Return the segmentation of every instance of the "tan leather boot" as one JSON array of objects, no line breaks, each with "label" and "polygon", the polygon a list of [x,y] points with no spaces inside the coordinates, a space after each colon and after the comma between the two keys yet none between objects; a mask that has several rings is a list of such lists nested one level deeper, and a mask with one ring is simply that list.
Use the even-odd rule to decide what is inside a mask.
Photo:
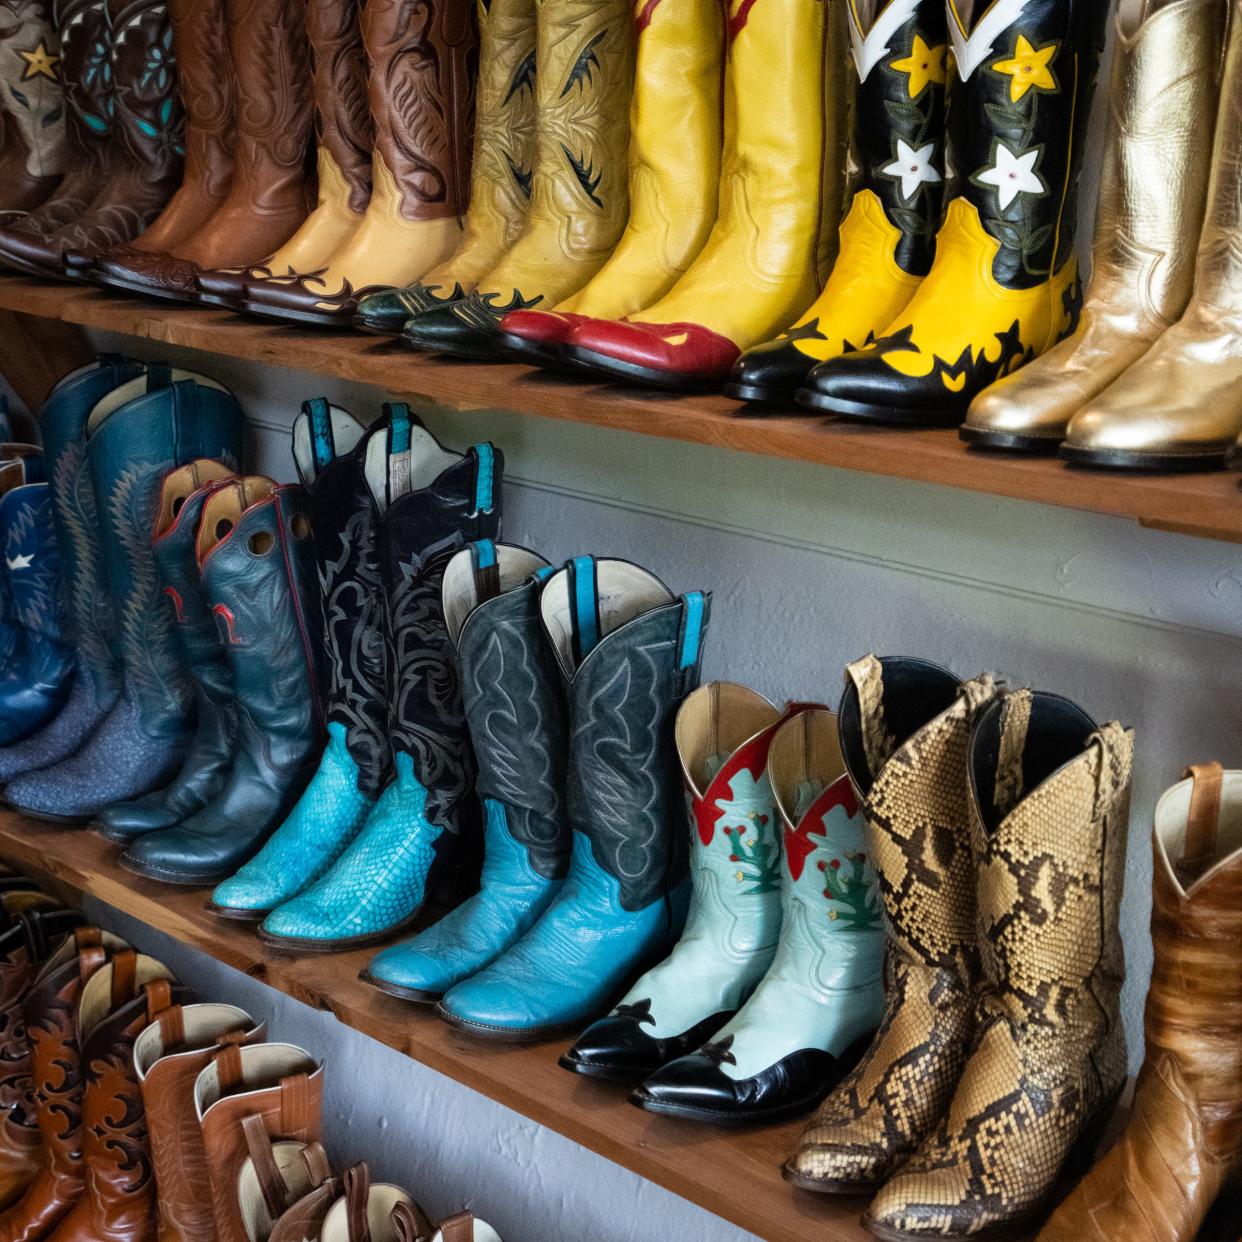
[{"label": "tan leather boot", "polygon": [[990,387],[972,402],[960,436],[968,443],[990,448],[1053,453],[1064,438],[1071,417],[1144,355],[1160,335],[1182,316],[1193,289],[1195,263],[1202,226],[1220,86],[1221,57],[1229,0],[1131,0],[1117,11],[1110,100],[1112,104],[1096,229],[1092,277],[1078,331],[1028,367]]},{"label": "tan leather boot", "polygon": [[288,1044],[257,1044],[245,1047],[227,1046],[200,1074],[195,1085],[195,1109],[201,1128],[210,1184],[216,1242],[251,1242],[238,1201],[238,1180],[250,1153],[244,1123],[248,1117],[258,1117],[270,1139],[308,1144],[321,1141],[323,1070],[304,1050]]},{"label": "tan leather boot", "polygon": [[321,1242],[420,1242],[431,1237],[436,1230],[421,1208],[409,1194],[395,1185],[371,1182],[367,1164],[361,1163],[346,1171],[344,1178],[344,1194],[329,1211],[322,1227]]},{"label": "tan leather boot", "polygon": [[[294,1145],[298,1149],[298,1157],[304,1168],[304,1173],[298,1174],[298,1183],[310,1188],[281,1214],[272,1227],[267,1242],[304,1242],[308,1239],[319,1239],[325,1218],[332,1206],[342,1194],[342,1179],[333,1175],[324,1150],[318,1143],[307,1146]],[[294,1179],[284,1179],[287,1187]]]},{"label": "tan leather boot", "polygon": [[[285,1222],[284,1232],[290,1232],[293,1220],[312,1223],[318,1215],[320,1228],[336,1196],[331,1197],[335,1181],[322,1146],[286,1140],[271,1140],[261,1116],[253,1114],[243,1118],[242,1126],[247,1152],[238,1177],[236,1192],[238,1208],[249,1242],[269,1242],[279,1223]],[[318,1236],[318,1229],[309,1233],[305,1226],[294,1242]],[[301,1210],[293,1214],[296,1205],[302,1205]]]},{"label": "tan leather boot", "polygon": [[1021,690],[994,701],[973,724],[968,760],[974,862],[977,873],[977,932],[982,968],[970,1054],[939,1127],[873,1200],[864,1222],[884,1242],[926,1238],[1011,1237],[1042,1219],[1059,1176],[1090,1161],[1126,1079],[1126,1046],[1119,1005],[1125,967],[1118,919],[1125,864],[1133,735],[1114,722],[1100,728],[1076,705],[1060,696]]},{"label": "tan leather boot", "polygon": [[1236,949],[1242,936],[1242,773],[1211,764],[1188,769],[1187,778],[1164,793],[1155,811],[1152,932],[1155,965],[1146,1007],[1146,1056],[1129,1120],[1119,1142],[1064,1202],[1039,1235],[1039,1242],[1116,1242],[1119,1238],[1158,1242],[1193,1242],[1242,1151],[1242,958]]},{"label": "tan leather boot", "polygon": [[223,1004],[198,1004],[166,1008],[137,1038],[134,1050],[134,1063],[145,1106],[158,1199],[158,1242],[215,1242],[215,1227],[210,1198],[201,1192],[208,1181],[207,1159],[194,1101],[194,1087],[201,1072],[222,1048],[231,1044],[252,1044],[262,1042],[267,1028],[236,1007]]}]

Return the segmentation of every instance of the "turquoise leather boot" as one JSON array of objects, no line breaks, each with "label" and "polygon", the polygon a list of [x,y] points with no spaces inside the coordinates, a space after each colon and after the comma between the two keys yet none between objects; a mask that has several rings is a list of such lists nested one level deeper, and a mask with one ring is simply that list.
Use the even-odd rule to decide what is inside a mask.
[{"label": "turquoise leather boot", "polygon": [[[68,374],[57,383],[39,413],[39,424],[53,500],[53,511],[62,576],[70,613],[70,631],[77,658],[77,672],[67,703],[48,725],[20,743],[0,749],[0,782],[59,762],[77,750],[117,702],[121,688],[121,671],[109,618],[100,535],[100,517],[85,451],[86,425],[91,410],[102,397],[146,372],[146,365],[114,355],[101,355],[96,361]],[[158,383],[166,372],[157,370],[151,382]]]},{"label": "turquoise leather boot", "polygon": [[542,629],[539,606],[542,583],[553,571],[542,558],[523,548],[483,541],[460,551],[450,562],[444,574],[443,605],[450,638],[455,645],[467,720],[478,768],[477,790],[484,807],[484,857],[481,891],[409,942],[382,951],[362,977],[381,990],[408,1000],[435,1001],[449,988],[490,964],[529,930],[559,892],[568,868],[571,840],[565,809],[566,724],[555,659]]},{"label": "turquoise leather boot", "polygon": [[195,705],[195,733],[184,765],[170,786],[142,798],[105,808],[97,818],[95,827],[108,839],[124,844],[146,832],[169,827],[206,806],[219,794],[230,766],[237,727],[237,714],[227,656],[200,577],[195,544],[203,508],[215,491],[237,476],[221,463],[203,459],[172,472],[162,483],[153,548],[159,575],[178,641],[192,680]]},{"label": "turquoise leather boot", "polygon": [[444,568],[464,540],[495,537],[499,528],[502,457],[491,445],[478,445],[461,454],[444,449],[403,404],[386,407],[387,419],[367,433],[363,450],[366,477],[377,511],[388,658],[389,734],[394,754],[394,774],[354,842],[319,881],[265,918],[258,935],[268,944],[307,951],[336,951],[374,944],[410,927],[428,897],[459,896],[477,882],[481,835],[473,763],[453,654],[444,616],[441,591]]},{"label": "turquoise leather boot", "polygon": [[362,445],[365,428],[348,412],[317,398],[304,404],[293,430],[294,459],[308,497],[320,587],[325,662],[328,741],[316,773],[303,796],[257,856],[215,890],[208,908],[223,917],[256,922],[318,880],[357,836],[391,773],[381,587],[374,507],[364,475]]},{"label": "turquoise leather boot", "polygon": [[87,822],[113,802],[128,800],[167,784],[180,769],[190,740],[191,703],[189,678],[159,583],[151,543],[161,482],[173,468],[205,456],[236,466],[242,454],[244,415],[229,391],[206,377],[153,364],[145,374],[119,387],[97,402],[86,420],[86,450],[95,494],[99,499],[100,543],[107,580],[109,614],[105,625],[114,633],[122,670],[122,694],[80,750],[58,765],[16,778],[5,787],[5,799],[13,809],[37,818],[66,823]]},{"label": "turquoise leather boot", "polygon": [[511,1041],[537,1040],[580,1027],[615,1001],[632,979],[669,951],[682,930],[689,896],[684,802],[673,725],[679,704],[697,682],[710,598],[697,592],[677,599],[653,575],[630,562],[579,557],[548,580],[541,597],[542,620],[567,686],[569,722],[568,811],[573,833],[571,868],[559,895],[532,930],[493,964],[445,994],[437,1010],[452,1025],[479,1036]]}]

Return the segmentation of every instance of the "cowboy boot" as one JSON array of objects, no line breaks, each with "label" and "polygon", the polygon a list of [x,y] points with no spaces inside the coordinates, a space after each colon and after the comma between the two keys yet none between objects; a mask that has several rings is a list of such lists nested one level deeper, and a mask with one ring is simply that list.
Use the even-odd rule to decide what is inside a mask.
[{"label": "cowboy boot", "polygon": [[478,0],[476,14],[479,42],[476,113],[469,204],[459,244],[451,256],[408,287],[360,296],[354,323],[367,331],[398,334],[411,316],[464,298],[520,237],[530,208],[535,150],[536,0]]},{"label": "cowboy boot", "polygon": [[268,258],[296,232],[308,214],[307,153],[312,134],[312,104],[305,4],[296,0],[224,0],[229,52],[226,64],[215,67],[218,82],[227,82],[235,124],[232,175],[226,198],[203,225],[167,252],[121,254],[101,257],[96,267],[106,284],[172,300],[195,300],[198,295],[197,276],[206,270],[247,267]]},{"label": "cowboy boot", "polygon": [[760,694],[734,683],[714,682],[691,693],[678,711],[675,734],[691,817],[690,852],[691,898],[684,933],[670,957],[640,978],[609,1015],[592,1024],[560,1060],[562,1067],[593,1077],[622,1082],[644,1079],[666,1064],[695,1051],[733,1017],[768,970],[777,948],[781,919],[779,810],[767,773],[769,748],[780,726],[801,706],[781,713]]},{"label": "cowboy boot", "polygon": [[270,1139],[307,1145],[321,1141],[323,1069],[306,1051],[289,1044],[258,1044],[244,1047],[226,1046],[200,1074],[194,1088],[195,1114],[200,1124],[210,1186],[216,1242],[254,1242],[247,1232],[238,1197],[238,1182],[251,1151],[247,1131],[254,1132],[256,1120]]},{"label": "cowboy boot", "polygon": [[[334,1178],[321,1144],[272,1140],[259,1116],[248,1116],[241,1122],[247,1153],[240,1170],[235,1191],[238,1209],[248,1238],[253,1242],[270,1242],[278,1222],[292,1219],[290,1214],[295,1206],[313,1194],[314,1199],[308,1210],[312,1218],[318,1213],[314,1205],[321,1203],[339,1180]],[[328,1201],[320,1218],[320,1226],[331,1205]],[[304,1233],[298,1236],[297,1242],[313,1235]]]},{"label": "cowboy boot", "polygon": [[1097,220],[1092,275],[1080,324],[1075,334],[1017,374],[997,383],[973,401],[960,437],[972,446],[1033,452],[1055,452],[1072,417],[1137,362],[1182,315],[1193,292],[1195,261],[1203,222],[1215,121],[1220,102],[1221,52],[1228,15],[1228,0],[1195,0],[1185,4],[1151,3],[1118,10],[1110,98],[1113,102]]},{"label": "cowboy boot", "polygon": [[343,1178],[344,1193],[327,1214],[320,1237],[322,1242],[419,1242],[430,1238],[436,1229],[423,1210],[410,1195],[395,1185],[371,1182],[367,1164],[361,1163],[347,1170]]},{"label": "cowboy boot", "polygon": [[326,679],[327,744],[313,779],[288,817],[254,858],[216,889],[208,906],[215,915],[256,922],[318,880],[357,836],[390,776],[391,752],[387,736],[388,708],[380,575],[374,509],[364,473],[361,444],[365,429],[348,412],[319,399],[306,402],[294,426],[294,458],[307,496],[317,564]]},{"label": "cowboy boot", "polygon": [[393,753],[393,775],[355,839],[320,880],[267,916],[259,930],[260,940],[285,949],[337,951],[376,943],[411,925],[428,897],[457,897],[477,884],[481,836],[473,760],[441,594],[444,567],[462,541],[498,534],[504,457],[490,444],[472,446],[464,455],[444,449],[404,405],[391,405],[363,442],[362,459],[378,517],[379,564],[385,613],[388,731]]},{"label": "cowboy boot", "polygon": [[[1242,4],[1233,0],[1203,231],[1200,239],[1194,292],[1183,314],[1130,369],[1072,417],[1060,454],[1073,464],[1136,469],[1209,469],[1219,467],[1242,430],[1242,405],[1235,390],[1242,373],[1242,356],[1237,335],[1242,313],[1242,268],[1237,259],[1242,216],[1235,192],[1242,145]],[[1163,162],[1158,176],[1165,178]]]},{"label": "cowboy boot", "polygon": [[803,1189],[842,1194],[871,1193],[911,1155],[945,1112],[966,1059],[979,969],[975,929],[975,873],[971,858],[966,759],[972,717],[995,695],[995,684],[986,677],[962,685],[950,672],[922,660],[866,658],[847,668],[847,688],[838,713],[842,754],[867,820],[865,851],[875,868],[885,909],[887,940],[887,1008],[875,1039],[857,1068],[826,1100],[803,1134],[785,1169],[786,1178]]},{"label": "cowboy boot", "polygon": [[994,701],[974,722],[968,752],[972,845],[978,880],[978,941],[982,966],[975,1035],[949,1109],[932,1135],[871,1202],[867,1228],[882,1238],[967,1238],[981,1232],[1028,1227],[1045,1217],[1050,1194],[1063,1170],[1091,1160],[1126,1079],[1127,1055],[1119,1005],[1125,959],[1118,922],[1125,861],[1133,735],[1114,723],[1099,729],[1079,707],[1060,696],[1022,690]]},{"label": "cowboy boot", "polygon": [[549,579],[541,595],[541,617],[567,689],[569,748],[566,807],[574,838],[568,876],[556,899],[530,932],[493,964],[445,994],[436,1011],[452,1025],[477,1036],[517,1042],[541,1039],[580,1026],[615,1002],[630,981],[670,950],[683,927],[689,895],[686,839],[675,829],[682,820],[682,791],[676,756],[673,720],[681,701],[697,682],[711,598],[698,592],[676,598],[652,575],[630,562],[578,557]]},{"label": "cowboy boot", "polygon": [[200,1188],[208,1183],[207,1159],[194,1104],[194,1088],[199,1075],[224,1046],[262,1043],[267,1027],[234,1006],[221,1004],[174,1005],[160,1013],[137,1037],[134,1048],[134,1065],[144,1102],[157,1195],[159,1242],[215,1242],[215,1227],[210,1201],[203,1196]]},{"label": "cowboy boot", "polygon": [[846,126],[844,5],[795,0],[753,5],[745,0],[730,0],[725,73],[726,134],[719,193],[720,212],[711,235],[695,262],[667,295],[626,320],[580,323],[565,351],[573,361],[607,376],[677,389],[724,380],[741,351],[775,336],[813,301],[829,271],[842,202]]},{"label": "cowboy boot", "polygon": [[499,344],[506,353],[533,364],[565,365],[561,352],[573,328],[585,318],[621,319],[659,301],[672,288],[702,250],[716,220],[723,131],[721,100],[724,66],[723,18],[719,0],[683,0],[676,4],[639,5],[636,9],[636,62],[630,121],[629,172],[629,222],[611,257],[586,287],[553,309],[516,310],[503,319]]},{"label": "cowboy boot", "polygon": [[169,827],[209,804],[222,789],[231,761],[237,721],[226,654],[201,583],[194,547],[203,507],[212,494],[236,475],[224,464],[204,458],[175,470],[162,481],[152,546],[159,577],[172,612],[175,634],[193,683],[195,706],[195,732],[182,769],[170,785],[142,798],[109,806],[99,813],[94,825],[106,838],[123,844],[143,833]]},{"label": "cowboy boot", "polygon": [[303,489],[250,476],[225,485],[206,502],[198,530],[197,555],[205,591],[226,648],[239,721],[231,768],[221,791],[209,805],[172,827],[134,839],[119,861],[124,868],[165,882],[195,886],[220,881],[252,856],[293,807],[311,778],[323,738],[319,685],[320,655],[314,620],[318,610],[309,522]]},{"label": "cowboy boot", "polygon": [[258,266],[204,272],[199,276],[200,302],[239,308],[249,281],[273,278],[288,280],[321,273],[362,224],[371,195],[371,155],[375,135],[367,98],[368,64],[362,38],[359,0],[312,0],[307,4],[306,21],[312,61],[312,85],[316,119],[318,204],[297,232],[269,259]]},{"label": "cowboy boot", "polygon": [[1156,963],[1146,1005],[1146,1056],[1127,1124],[1119,1141],[1057,1210],[1039,1235],[1040,1242],[1106,1242],[1125,1237],[1158,1239],[1162,1242],[1194,1242],[1233,1170],[1242,1142],[1242,1040],[1238,1037],[1242,976],[1236,948],[1242,878],[1239,802],[1242,774],[1210,764],[1188,769],[1186,778],[1165,793],[1155,811],[1152,934]]},{"label": "cowboy boot", "polygon": [[478,775],[475,788],[484,806],[484,859],[480,891],[409,942],[386,950],[371,961],[362,978],[383,991],[407,1000],[435,1001],[454,985],[491,963],[530,929],[559,891],[568,868],[571,841],[564,808],[565,718],[559,696],[553,655],[542,632],[538,603],[543,581],[552,571],[544,560],[525,549],[484,540],[458,552],[445,569],[442,596],[449,641],[453,644]]},{"label": "cowboy boot", "polygon": [[[0,495],[46,480],[46,462],[41,450],[35,445],[0,441]],[[1,668],[18,654],[22,644],[23,628],[17,615],[9,579],[16,570],[9,568],[7,557],[0,561],[0,654]],[[15,560],[18,554],[16,547],[13,553]]]},{"label": "cowboy boot", "polygon": [[621,236],[630,207],[624,172],[629,133],[628,105],[633,84],[634,46],[631,5],[621,0],[537,0],[536,145],[530,210],[521,235],[464,300],[425,311],[405,325],[405,340],[416,349],[472,357],[493,357],[499,321],[511,310],[556,305],[586,285],[603,266]]},{"label": "cowboy boot", "polygon": [[[467,1211],[459,1213],[442,1221],[438,1229],[431,1236],[428,1242],[501,1242],[500,1236],[493,1227]],[[405,1234],[398,1233],[398,1242],[419,1242],[417,1234],[407,1225]]]},{"label": "cowboy boot", "polygon": [[783,827],[780,942],[770,968],[742,1009],[699,1050],[662,1067],[631,1095],[631,1102],[651,1112],[720,1124],[775,1120],[813,1108],[858,1059],[876,1029],[884,1008],[882,973],[884,942],[876,874],[865,852],[862,816],[845,772],[833,713],[825,709],[804,711],[784,722],[772,742],[768,770]]},{"label": "cowboy boot", "polygon": [[865,420],[909,425],[960,424],[973,398],[991,383],[1029,363],[1075,329],[1082,297],[1074,242],[1081,163],[1107,6],[1084,0],[1012,0],[986,5],[980,0],[947,0],[949,30],[958,77],[950,94],[948,159],[955,170],[932,270],[902,312],[878,332],[875,345],[820,363],[796,396],[799,403],[816,410]]},{"label": "cowboy boot", "polygon": [[850,166],[854,176],[852,201],[841,227],[837,256],[825,288],[813,305],[776,339],[750,349],[735,363],[725,395],[762,404],[789,404],[815,364],[866,345],[902,311],[931,268],[944,196],[944,115],[947,74],[947,33],[943,0],[873,0],[869,5],[845,5],[853,50]]},{"label": "cowboy boot", "polygon": [[0,25],[0,79],[3,83],[3,141],[0,157],[0,213],[28,213],[44,202],[58,187],[69,162],[64,114],[64,94],[61,77],[61,37],[53,20],[51,0],[38,0],[34,3],[8,8]]},{"label": "cowboy boot", "polygon": [[6,786],[5,799],[14,810],[54,822],[84,822],[107,806],[167,785],[180,768],[188,742],[189,680],[159,584],[150,541],[162,478],[184,462],[207,456],[236,466],[242,454],[244,415],[232,395],[215,381],[189,372],[152,364],[148,372],[108,394],[87,417],[86,450],[96,496],[102,498],[99,520],[117,647],[123,671],[121,697],[82,748],[60,764],[16,778]]},{"label": "cowboy boot", "polygon": [[284,1186],[297,1185],[307,1188],[273,1222],[267,1242],[304,1242],[308,1239],[319,1239],[327,1213],[342,1194],[342,1179],[334,1175],[323,1148],[317,1143],[307,1146],[291,1145],[297,1149],[296,1158],[303,1168],[296,1174],[297,1181],[281,1176]]},{"label": "cowboy boot", "polygon": [[474,108],[474,65],[478,47],[470,0],[435,0],[419,10],[417,21],[402,0],[369,0],[362,13],[363,36],[371,65],[369,97],[376,130],[372,195],[361,225],[320,273],[309,273],[292,282],[250,282],[244,310],[297,323],[348,325],[363,292],[409,284],[444,260],[459,244],[469,188],[470,143]]}]

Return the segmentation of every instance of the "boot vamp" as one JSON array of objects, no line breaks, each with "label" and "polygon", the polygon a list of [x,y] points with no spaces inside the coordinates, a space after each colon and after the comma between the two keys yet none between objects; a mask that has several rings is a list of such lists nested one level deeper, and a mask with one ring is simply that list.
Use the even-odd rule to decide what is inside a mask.
[{"label": "boot vamp", "polygon": [[43,643],[15,667],[9,667],[0,679],[0,746],[26,737],[49,721],[64,704],[69,696],[73,671],[72,657],[66,649],[54,644]]},{"label": "boot vamp", "polygon": [[73,754],[95,730],[115,704],[115,698],[99,694],[91,679],[80,670],[72,684],[67,702],[50,723],[19,744],[0,748],[0,783],[11,780],[25,773],[52,766]]}]

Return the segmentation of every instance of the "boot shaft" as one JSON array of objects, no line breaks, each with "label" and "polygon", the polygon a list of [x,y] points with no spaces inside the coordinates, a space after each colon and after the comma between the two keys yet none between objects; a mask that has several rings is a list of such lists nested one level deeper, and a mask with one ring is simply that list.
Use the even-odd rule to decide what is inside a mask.
[{"label": "boot shaft", "polygon": [[0,41],[0,83],[4,84],[3,107],[7,117],[5,128],[6,164],[10,145],[20,157],[20,168],[32,179],[60,176],[66,169],[69,156],[64,116],[63,61],[60,34],[52,20],[52,0],[39,0],[10,15]]},{"label": "boot shaft", "polygon": [[72,167],[102,178],[111,167],[114,156],[112,144],[116,138],[114,80],[107,0],[60,0],[56,7],[56,22],[61,34],[64,93],[67,116],[67,132]]},{"label": "boot shaft", "polygon": [[111,37],[115,122],[119,138],[131,161],[152,179],[177,183],[185,156],[185,119],[181,99],[172,27],[164,0],[108,0],[108,18]]},{"label": "boot shaft", "polygon": [[26,633],[28,655],[38,645],[45,643],[59,645],[65,642],[68,625],[61,582],[61,570],[53,517],[50,486],[46,483],[33,483],[4,490],[6,470],[0,467],[0,545],[3,549],[7,599],[5,614],[12,624]]},{"label": "boot shaft", "polygon": [[227,16],[227,0],[167,0],[178,59],[177,72],[185,115],[185,184],[199,186],[207,197],[218,202],[224,198],[233,169],[233,149],[236,135],[234,101],[228,85],[232,74],[231,53]]}]

